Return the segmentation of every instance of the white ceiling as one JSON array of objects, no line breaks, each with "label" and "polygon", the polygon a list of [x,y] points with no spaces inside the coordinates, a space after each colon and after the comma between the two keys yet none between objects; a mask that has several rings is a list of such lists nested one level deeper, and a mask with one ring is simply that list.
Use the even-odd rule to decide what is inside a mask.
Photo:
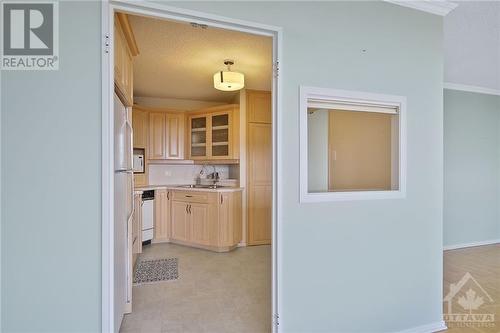
[{"label": "white ceiling", "polygon": [[[136,16],[129,16],[140,52],[134,59],[134,96],[189,99],[222,102],[231,102],[235,94],[231,92],[221,92],[214,89],[212,79],[214,72],[224,69],[223,60],[229,58],[235,60],[234,70],[245,74],[246,87],[252,89],[271,90],[272,62],[271,58],[272,42],[270,38],[210,27],[208,29],[194,28],[188,23],[176,22]],[[455,1],[460,5],[444,17],[444,81],[449,83],[476,86],[500,91],[500,1],[477,1]]]},{"label": "white ceiling", "polygon": [[458,6],[444,18],[444,74],[445,82],[450,83],[476,86],[491,89],[500,90],[500,1],[460,1]]},{"label": "white ceiling", "polygon": [[231,102],[236,94],[235,92],[223,92],[216,90],[213,86],[213,73],[226,68],[223,64],[224,59],[233,59],[235,63],[232,70],[244,73],[246,89],[271,90],[272,78],[272,38],[209,27],[205,29],[192,27],[189,23],[176,22],[136,16],[129,16],[130,21],[138,46],[140,54],[134,58],[134,95],[142,97],[176,98],[223,102]]}]

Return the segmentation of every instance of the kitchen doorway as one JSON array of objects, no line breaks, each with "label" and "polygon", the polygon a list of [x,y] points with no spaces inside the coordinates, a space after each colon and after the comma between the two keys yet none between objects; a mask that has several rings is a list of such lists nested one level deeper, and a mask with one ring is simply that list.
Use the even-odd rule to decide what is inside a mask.
[{"label": "kitchen doorway", "polygon": [[279,221],[279,204],[278,185],[280,181],[278,173],[278,156],[279,142],[278,138],[280,106],[279,75],[278,67],[281,50],[281,28],[228,18],[156,4],[119,1],[111,1],[102,3],[103,50],[102,67],[102,88],[103,92],[102,111],[102,243],[102,332],[116,332],[120,329],[114,322],[114,270],[115,266],[114,257],[114,230],[113,226],[114,216],[113,204],[114,200],[113,163],[114,157],[113,134],[113,101],[115,80],[114,73],[114,38],[113,33],[114,15],[117,11],[129,14],[189,23],[258,35],[272,37],[272,55],[274,71],[271,93],[272,99],[272,134],[269,140],[272,144],[272,192],[268,195],[272,201],[272,252],[272,330],[277,331],[280,304],[278,289],[278,278],[280,270],[280,255],[278,239]]}]

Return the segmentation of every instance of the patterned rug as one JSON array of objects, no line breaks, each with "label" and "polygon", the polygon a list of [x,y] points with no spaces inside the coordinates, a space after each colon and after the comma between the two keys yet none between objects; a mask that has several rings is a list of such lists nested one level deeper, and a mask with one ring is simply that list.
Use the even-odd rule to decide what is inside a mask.
[{"label": "patterned rug", "polygon": [[170,280],[174,280],[178,279],[178,258],[168,258],[166,259],[142,260],[137,263],[134,275],[134,284],[141,284],[164,281]]}]

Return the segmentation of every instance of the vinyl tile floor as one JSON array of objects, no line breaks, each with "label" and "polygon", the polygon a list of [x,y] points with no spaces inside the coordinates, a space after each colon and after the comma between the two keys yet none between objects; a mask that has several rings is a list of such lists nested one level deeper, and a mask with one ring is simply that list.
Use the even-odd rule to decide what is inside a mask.
[{"label": "vinyl tile floor", "polygon": [[271,332],[271,267],[272,263],[270,246],[258,246],[238,248],[228,253],[216,253],[173,244],[155,244],[144,246],[139,259],[179,258],[179,279],[134,286],[133,291],[132,313],[125,316],[120,329],[121,333],[136,332],[152,333],[159,332],[206,332],[210,333],[237,332],[246,332],[250,333]]}]

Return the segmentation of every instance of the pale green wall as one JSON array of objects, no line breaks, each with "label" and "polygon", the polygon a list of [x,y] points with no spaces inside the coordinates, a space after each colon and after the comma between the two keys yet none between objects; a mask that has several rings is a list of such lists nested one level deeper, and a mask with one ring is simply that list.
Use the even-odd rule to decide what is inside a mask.
[{"label": "pale green wall", "polygon": [[100,237],[101,233],[100,216],[101,73],[100,66],[100,4],[96,2],[60,2],[60,71],[2,71],[2,111],[2,241],[2,326],[4,332],[97,332],[100,327]]},{"label": "pale green wall", "polygon": [[450,90],[445,90],[444,95],[444,245],[453,245],[490,240],[500,239],[500,217],[499,213],[500,187],[500,96]]},{"label": "pale green wall", "polygon": [[[282,294],[280,315],[283,331],[387,332],[440,321],[442,305],[442,192],[443,184],[442,17],[380,2],[267,3],[251,4],[185,2],[172,4],[196,10],[283,27],[283,56],[280,63],[283,97],[280,140],[284,143],[279,168],[283,181],[279,188],[282,198],[281,250],[283,254],[280,286]],[[408,96],[408,171],[406,199],[306,204],[299,204],[298,85],[306,85]]]},{"label": "pale green wall", "polygon": [[[280,65],[283,91],[280,140],[284,143],[278,166],[283,181],[279,186],[283,211],[279,246],[282,254],[280,284],[280,307],[281,329],[285,332],[388,332],[440,321],[442,304],[442,186],[443,182],[442,39],[442,18],[391,4],[375,2],[271,3],[186,3],[177,6],[283,27],[283,55]],[[99,5],[95,3],[77,4],[61,3],[61,69],[57,72],[8,73],[2,79],[2,168],[2,210],[4,227],[2,237],[2,305],[4,328],[11,330],[63,330],[96,331],[100,321],[100,300],[99,136],[100,132]],[[300,84],[323,87],[403,95],[408,97],[408,164],[407,195],[406,199],[308,204],[299,204],[298,88]],[[52,165],[52,154],[57,154],[60,162]],[[51,204],[61,204],[54,214]],[[61,129],[53,130],[58,122]]]}]

